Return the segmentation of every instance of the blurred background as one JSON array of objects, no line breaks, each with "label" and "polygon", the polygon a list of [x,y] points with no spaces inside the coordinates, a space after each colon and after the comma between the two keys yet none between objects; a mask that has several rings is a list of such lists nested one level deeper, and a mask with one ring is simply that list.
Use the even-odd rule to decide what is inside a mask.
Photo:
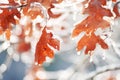
[{"label": "blurred background", "polygon": [[[23,52],[16,51],[16,49],[18,42],[20,38],[17,38],[16,35],[17,34],[21,32],[23,26],[25,27],[26,23],[31,23],[31,21],[26,16],[21,18],[20,23],[20,25],[14,25],[15,28],[12,31],[12,35],[10,41],[7,41],[4,34],[0,36],[0,80],[120,80],[120,36],[119,32],[120,28],[119,23],[120,25],[120,20],[118,17],[115,21],[111,20],[111,32],[110,29],[106,29],[105,32],[107,34],[108,38],[105,39],[105,43],[106,42],[110,48],[105,50],[100,47],[101,46],[97,44],[96,48],[93,52],[93,55],[85,55],[84,53],[84,49],[79,52],[76,51],[76,46],[78,41],[83,34],[84,33],[80,34],[76,39],[71,38],[71,34],[74,28],[74,25],[79,22],[86,18],[87,15],[83,15],[82,12],[82,7],[81,2],[85,0],[65,0],[64,2],[60,4],[56,4],[56,8],[52,10],[54,11],[53,12],[63,13],[60,17],[55,19],[51,18],[46,22],[47,15],[42,15],[46,17],[43,19],[39,17],[32,21],[33,23],[33,36],[29,37],[27,36],[26,35],[25,40],[31,43],[31,49],[27,51]],[[42,26],[43,25],[47,25],[50,30],[52,26],[52,28],[51,32],[54,33],[55,37],[59,39],[61,44],[60,45],[60,51],[55,51],[55,55],[53,59],[47,57],[46,59],[48,59],[42,64],[44,65],[35,65],[34,60],[35,47],[38,40],[41,34],[41,30],[38,30],[35,26],[36,23],[40,22]],[[40,9],[43,13],[47,14],[42,5]],[[108,0],[108,6],[113,6],[113,4],[111,4],[110,0]],[[96,33],[100,34],[102,30],[97,30]],[[35,4],[36,5],[29,8],[31,9],[37,6],[37,9],[39,6]]]}]

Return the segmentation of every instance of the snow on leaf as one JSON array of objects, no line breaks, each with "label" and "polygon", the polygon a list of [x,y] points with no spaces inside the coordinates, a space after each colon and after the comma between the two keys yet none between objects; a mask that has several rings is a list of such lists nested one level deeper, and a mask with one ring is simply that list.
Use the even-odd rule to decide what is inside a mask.
[{"label": "snow on leaf", "polygon": [[[88,54],[89,51],[93,51],[96,47],[96,43],[98,43],[103,49],[107,49],[108,47],[108,46],[104,41],[104,40],[100,38],[100,36],[95,34],[95,31],[99,28],[104,29],[110,26],[110,23],[102,18],[105,16],[106,16],[110,17],[113,16],[110,10],[103,7],[101,6],[106,5],[106,0],[90,0],[89,4],[88,2],[88,7],[86,8],[84,8],[84,10],[83,14],[89,14],[88,17],[81,22],[77,24],[76,24],[75,28],[72,33],[72,37],[74,37],[78,36],[81,32],[85,32],[85,34],[79,41],[77,46],[77,50],[79,51],[85,47],[86,47],[85,52],[85,54]],[[83,6],[84,5],[89,1],[87,0],[85,1],[87,2],[83,2]]]},{"label": "snow on leaf", "polygon": [[96,36],[94,33],[90,33],[92,34],[88,36],[86,35],[83,36],[78,43],[77,49],[78,51],[84,48],[85,45],[86,47],[85,54],[88,54],[89,51],[93,51],[95,49],[96,45],[96,43],[99,43],[100,45],[103,49],[107,49],[108,47],[108,45],[104,42],[105,41],[101,39],[100,36]]},{"label": "snow on leaf", "polygon": [[59,40],[58,40],[54,38],[53,39],[53,34],[51,33],[47,33],[46,28],[47,27],[45,27],[42,32],[42,34],[36,46],[35,57],[35,62],[39,63],[37,64],[41,64],[46,60],[46,56],[47,57],[53,58],[54,56],[54,51],[50,48],[52,47],[58,50],[59,50],[59,46],[60,44]]},{"label": "snow on leaf", "polygon": [[30,16],[31,19],[35,19],[37,16],[41,16],[43,18],[44,17],[42,12],[38,6],[35,6],[31,8],[27,7],[23,8],[23,13],[28,16]]},{"label": "snow on leaf", "polygon": [[87,18],[80,23],[79,23],[76,25],[74,31],[73,29],[72,37],[76,37],[77,36],[82,32],[84,31],[88,34],[92,31],[93,32],[98,28],[102,28],[103,29],[110,26],[109,22],[106,21],[101,18],[97,18],[97,16],[88,16]]},{"label": "snow on leaf", "polygon": [[[103,1],[105,1],[105,2],[102,2],[102,0],[92,0],[89,3],[87,8],[85,8],[84,12],[85,14],[89,14],[90,16],[94,16],[95,15],[95,16],[98,16],[98,18],[101,18],[105,16],[109,16],[109,17],[113,16],[111,12],[109,9],[106,9],[106,8],[102,7],[103,5],[105,5],[106,2],[106,0],[103,0]],[[97,17],[96,18],[97,18]]]}]

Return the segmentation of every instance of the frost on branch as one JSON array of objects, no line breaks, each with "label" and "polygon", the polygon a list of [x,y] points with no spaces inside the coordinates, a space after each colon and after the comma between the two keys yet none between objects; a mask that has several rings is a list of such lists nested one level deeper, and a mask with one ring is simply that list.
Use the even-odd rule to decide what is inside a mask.
[{"label": "frost on branch", "polygon": [[35,57],[35,62],[39,63],[37,64],[42,64],[45,60],[46,62],[46,57],[48,57],[53,58],[54,56],[54,51],[50,48],[53,47],[55,49],[59,50],[59,48],[60,42],[56,39],[53,38],[53,34],[50,32],[49,34],[46,30],[46,27],[45,27],[42,32],[42,34],[36,46]]},{"label": "frost on branch", "polygon": [[108,47],[108,46],[100,36],[95,34],[95,31],[99,28],[104,29],[109,27],[110,26],[110,22],[109,22],[105,20],[104,19],[105,16],[109,17],[113,17],[113,15],[110,9],[107,9],[102,6],[105,6],[106,4],[106,0],[89,0],[91,1],[85,0],[87,1],[83,2],[84,7],[87,3],[88,5],[88,6],[84,8],[83,14],[88,14],[88,17],[81,22],[75,25],[75,28],[72,33],[72,37],[74,37],[78,36],[81,32],[85,32],[85,34],[79,41],[77,46],[77,50],[79,51],[85,47],[86,45],[85,54],[88,54],[89,51],[93,51],[96,47],[97,42],[103,49],[107,49]]}]

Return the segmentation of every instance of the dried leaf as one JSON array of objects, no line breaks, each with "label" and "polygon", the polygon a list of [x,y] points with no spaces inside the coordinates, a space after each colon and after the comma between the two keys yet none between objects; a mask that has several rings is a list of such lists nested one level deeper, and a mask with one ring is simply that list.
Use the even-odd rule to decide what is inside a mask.
[{"label": "dried leaf", "polygon": [[[101,36],[96,35],[95,32],[98,28],[104,29],[110,26],[110,23],[102,18],[105,16],[106,16],[110,17],[113,16],[110,10],[103,7],[101,6],[106,5],[106,0],[90,0],[89,4],[88,2],[88,7],[84,9],[84,10],[83,14],[89,14],[88,17],[81,22],[76,25],[75,28],[72,33],[72,37],[74,37],[78,36],[81,32],[85,32],[85,34],[79,41],[77,46],[77,50],[79,51],[85,47],[86,47],[85,52],[86,55],[87,53],[88,55],[89,51],[93,51],[96,47],[96,44],[99,43],[99,44],[103,49],[107,49],[108,47],[108,46],[104,41],[104,40],[99,37]],[[87,4],[88,0],[84,1],[86,2],[83,2],[84,5]]]},{"label": "dried leaf", "polygon": [[79,40],[77,48],[78,51],[84,48],[85,45],[86,47],[85,54],[88,54],[90,52],[88,51],[93,51],[96,47],[97,42],[103,49],[108,49],[108,45],[104,42],[105,41],[101,39],[100,36],[97,36],[93,33],[90,34],[92,35],[85,35]]},{"label": "dried leaf", "polygon": [[51,33],[47,33],[46,28],[47,27],[45,27],[42,32],[42,34],[36,46],[35,57],[35,62],[39,63],[37,64],[41,64],[46,60],[46,56],[47,57],[53,58],[54,56],[54,51],[50,48],[53,47],[55,49],[59,50],[59,47],[60,43],[57,39],[53,38],[53,34]]},{"label": "dried leaf", "polygon": [[[21,17],[20,14],[21,13],[17,10],[18,9],[13,7],[11,8],[2,8],[0,9],[2,12],[0,14],[0,25],[4,32],[9,26],[10,28],[10,24],[16,24],[16,19],[13,17],[16,16],[19,18]],[[4,5],[2,6],[6,5],[11,6],[9,5],[15,6],[18,4],[13,1],[15,0],[9,0],[9,4],[0,4],[1,6]]]}]

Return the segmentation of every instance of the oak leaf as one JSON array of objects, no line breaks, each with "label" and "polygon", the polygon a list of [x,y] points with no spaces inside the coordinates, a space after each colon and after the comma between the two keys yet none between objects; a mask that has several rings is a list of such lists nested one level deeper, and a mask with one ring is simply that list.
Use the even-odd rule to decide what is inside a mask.
[{"label": "oak leaf", "polygon": [[9,4],[0,4],[2,6],[14,6],[10,8],[9,7],[7,8],[2,8],[0,9],[2,12],[0,14],[0,26],[3,30],[4,32],[9,26],[10,28],[10,24],[16,24],[16,20],[14,16],[16,16],[18,18],[22,17],[21,16],[20,12],[17,10],[18,9],[14,7],[18,4],[13,1],[15,0],[9,0]]},{"label": "oak leaf", "polygon": [[59,50],[59,46],[60,44],[59,40],[58,40],[54,38],[53,39],[53,35],[50,31],[50,33],[47,33],[46,28],[47,27],[45,27],[42,32],[42,34],[36,46],[35,55],[35,62],[39,63],[37,64],[42,64],[45,60],[46,62],[46,57],[48,57],[53,58],[54,56],[54,52],[52,48],[51,47],[53,47],[55,49]]},{"label": "oak leaf", "polygon": [[95,34],[95,31],[99,28],[104,29],[110,26],[110,23],[102,18],[105,16],[110,17],[112,17],[113,16],[111,11],[110,10],[103,7],[103,5],[106,5],[106,0],[90,0],[90,2],[87,0],[84,3],[83,1],[83,5],[87,4],[88,2],[88,7],[86,8],[84,8],[84,10],[83,14],[89,14],[87,18],[86,18],[81,22],[75,25],[75,28],[72,33],[72,37],[74,37],[78,36],[81,32],[85,32],[85,35],[78,41],[77,50],[79,51],[85,47],[86,47],[85,52],[86,55],[87,53],[88,55],[89,51],[93,51],[96,47],[97,42],[103,49],[107,49],[108,47],[108,46],[100,36]]},{"label": "oak leaf", "polygon": [[104,41],[104,40],[99,37],[101,36],[97,36],[93,33],[92,32],[90,36],[86,35],[85,35],[79,40],[77,48],[78,51],[84,48],[85,45],[86,47],[85,54],[87,54],[92,51],[96,48],[96,44],[98,43],[103,49],[107,49],[108,47],[108,46]]}]

